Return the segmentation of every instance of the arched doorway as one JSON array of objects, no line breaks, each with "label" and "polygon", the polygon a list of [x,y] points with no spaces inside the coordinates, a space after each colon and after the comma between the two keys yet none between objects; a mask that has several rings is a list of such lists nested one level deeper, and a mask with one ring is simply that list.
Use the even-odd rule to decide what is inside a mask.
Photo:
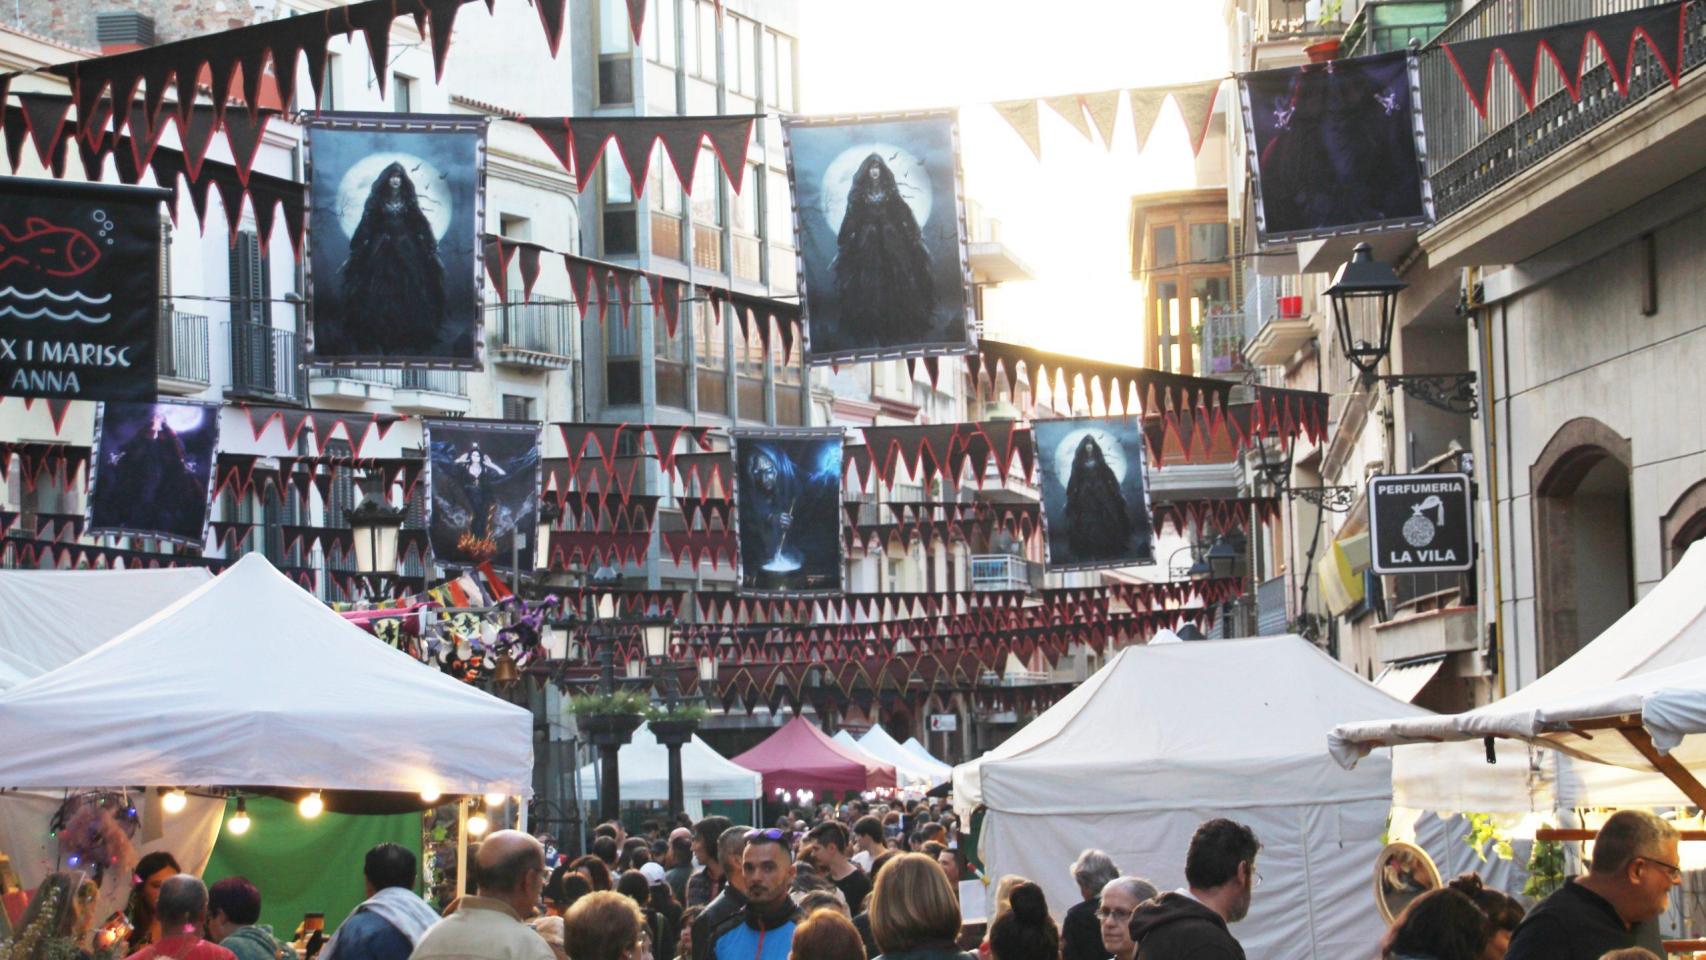
[{"label": "arched doorway", "polygon": [[1563,662],[1610,625],[1634,604],[1634,588],[1630,497],[1631,443],[1593,418],[1579,418],[1562,425],[1531,469],[1534,507],[1534,538],[1539,668],[1542,674]]},{"label": "arched doorway", "polygon": [[1697,482],[1678,498],[1661,521],[1661,534],[1664,547],[1664,569],[1667,574],[1680,560],[1689,547],[1696,542],[1706,538],[1706,479]]}]

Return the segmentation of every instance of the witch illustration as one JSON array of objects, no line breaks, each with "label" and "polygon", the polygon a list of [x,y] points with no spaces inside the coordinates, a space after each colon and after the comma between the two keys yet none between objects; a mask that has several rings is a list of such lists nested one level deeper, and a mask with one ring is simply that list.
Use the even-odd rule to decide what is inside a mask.
[{"label": "witch illustration", "polygon": [[346,324],[343,353],[417,354],[430,353],[438,338],[446,301],[446,278],[433,229],[421,209],[414,184],[400,161],[387,165],[370,188],[361,219],[351,235],[349,256],[340,269]]},{"label": "witch illustration", "polygon": [[432,456],[434,469],[432,533],[434,551],[443,558],[454,558],[473,563],[496,559],[507,563],[505,537],[529,525],[533,507],[539,449],[533,444],[511,454],[491,443],[483,448],[479,440],[467,440],[466,447],[455,441],[434,439]]},{"label": "witch illustration", "polygon": [[1067,484],[1065,508],[1067,542],[1077,560],[1101,560],[1118,558],[1125,553],[1133,527],[1118,480],[1106,460],[1101,447],[1093,436],[1085,435],[1077,446]]},{"label": "witch illustration", "polygon": [[784,573],[799,569],[802,560],[797,545],[792,550],[787,545],[803,486],[790,458],[770,446],[759,444],[746,459],[744,496],[742,505],[743,551],[749,554],[742,559],[750,566],[775,573]]},{"label": "witch illustration", "polygon": [[901,193],[892,171],[880,156],[874,152],[862,162],[852,181],[838,238],[838,252],[833,265],[841,313],[840,334],[851,345],[889,346],[915,342],[927,338],[936,303],[929,256],[919,224]]},{"label": "witch illustration", "polygon": [[100,483],[100,496],[95,515],[98,525],[129,530],[154,530],[187,536],[197,536],[205,505],[205,487],[197,481],[197,465],[163,411],[157,408],[152,413],[148,424],[130,437],[119,450],[107,453],[105,466],[111,469],[112,481]]}]

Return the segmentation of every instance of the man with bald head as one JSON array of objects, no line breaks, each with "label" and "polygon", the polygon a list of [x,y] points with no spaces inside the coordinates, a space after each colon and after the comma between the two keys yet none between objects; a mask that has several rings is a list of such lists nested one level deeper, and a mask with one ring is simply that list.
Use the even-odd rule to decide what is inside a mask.
[{"label": "man with bald head", "polygon": [[414,949],[410,960],[555,960],[553,952],[541,935],[524,922],[533,915],[546,878],[543,846],[535,838],[519,831],[505,830],[488,835],[481,844],[475,859],[478,894],[463,897],[456,912],[430,928]]},{"label": "man with bald head", "polygon": [[129,960],[154,960],[158,958],[174,960],[237,960],[230,950],[201,938],[200,933],[207,920],[208,890],[199,878],[185,874],[180,874],[163,881],[154,912],[160,924],[161,936],[156,942],[130,955]]}]

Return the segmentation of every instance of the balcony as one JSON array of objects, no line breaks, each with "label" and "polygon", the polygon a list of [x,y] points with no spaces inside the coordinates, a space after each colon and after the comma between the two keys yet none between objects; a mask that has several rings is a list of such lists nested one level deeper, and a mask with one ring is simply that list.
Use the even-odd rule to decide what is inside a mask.
[{"label": "balcony", "polygon": [[211,384],[210,359],[208,346],[208,320],[207,316],[172,310],[160,314],[156,364],[160,392],[180,396],[200,393]]},{"label": "balcony", "polygon": [[[1543,58],[1533,111],[1526,108],[1501,65],[1488,93],[1485,118],[1479,115],[1438,44],[1546,26],[1621,10],[1631,5],[1604,0],[1583,3],[1483,0],[1447,27],[1421,59],[1422,96],[1438,225],[1423,235],[1423,243],[1434,266],[1519,262],[1694,171],[1706,142],[1706,90],[1692,74],[1706,59],[1706,4],[1688,5],[1680,90],[1674,91],[1644,42],[1633,58],[1627,96],[1618,93],[1597,46],[1590,43],[1578,101],[1562,88],[1557,72]],[[1497,195],[1499,202],[1480,202]]]},{"label": "balcony", "polygon": [[537,297],[527,301],[516,299],[488,306],[486,314],[488,327],[495,331],[497,338],[493,360],[498,365],[535,370],[570,369],[578,356],[576,316],[572,303],[563,300]]},{"label": "balcony", "polygon": [[1247,272],[1245,311],[1248,339],[1244,346],[1244,356],[1249,363],[1259,366],[1285,364],[1315,336],[1314,321],[1302,312],[1302,301],[1294,278],[1258,277],[1253,270]]},{"label": "balcony", "polygon": [[422,369],[379,369],[336,367],[317,367],[310,372],[310,392],[316,401],[335,400],[365,402],[388,402],[396,412],[426,415],[463,415],[471,410],[466,371]]},{"label": "balcony", "polygon": [[295,331],[247,321],[226,321],[229,352],[230,385],[225,393],[232,399],[260,400],[272,403],[299,405],[305,402],[307,395],[306,377],[304,371],[301,339]]},{"label": "balcony", "polygon": [[1345,32],[1341,47],[1341,56],[1357,57],[1406,49],[1410,43],[1427,44],[1454,19],[1459,3],[1455,0],[1367,0]]},{"label": "balcony", "polygon": [[1246,341],[1245,318],[1243,314],[1222,312],[1213,314],[1204,319],[1201,331],[1203,372],[1211,376],[1240,378],[1249,367],[1243,352]]},{"label": "balcony", "polygon": [[1030,591],[1041,584],[1041,567],[1021,557],[1004,554],[974,555],[970,558],[970,573],[972,589],[976,591]]},{"label": "balcony", "polygon": [[1257,33],[1256,40],[1260,42],[1275,42],[1293,39],[1310,38],[1324,39],[1337,35],[1342,25],[1334,20],[1324,23],[1309,13],[1307,0],[1257,0],[1252,6],[1251,15]]}]

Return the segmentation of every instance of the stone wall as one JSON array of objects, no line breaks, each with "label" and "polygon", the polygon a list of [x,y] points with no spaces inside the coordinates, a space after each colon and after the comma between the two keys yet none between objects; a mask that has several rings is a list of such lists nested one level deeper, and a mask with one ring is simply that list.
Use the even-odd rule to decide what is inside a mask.
[{"label": "stone wall", "polygon": [[134,11],[154,18],[157,44],[247,25],[255,21],[254,6],[247,0],[96,0],[90,3],[71,0],[19,0],[17,11],[22,29],[90,50],[98,49],[96,15],[102,12]]}]

